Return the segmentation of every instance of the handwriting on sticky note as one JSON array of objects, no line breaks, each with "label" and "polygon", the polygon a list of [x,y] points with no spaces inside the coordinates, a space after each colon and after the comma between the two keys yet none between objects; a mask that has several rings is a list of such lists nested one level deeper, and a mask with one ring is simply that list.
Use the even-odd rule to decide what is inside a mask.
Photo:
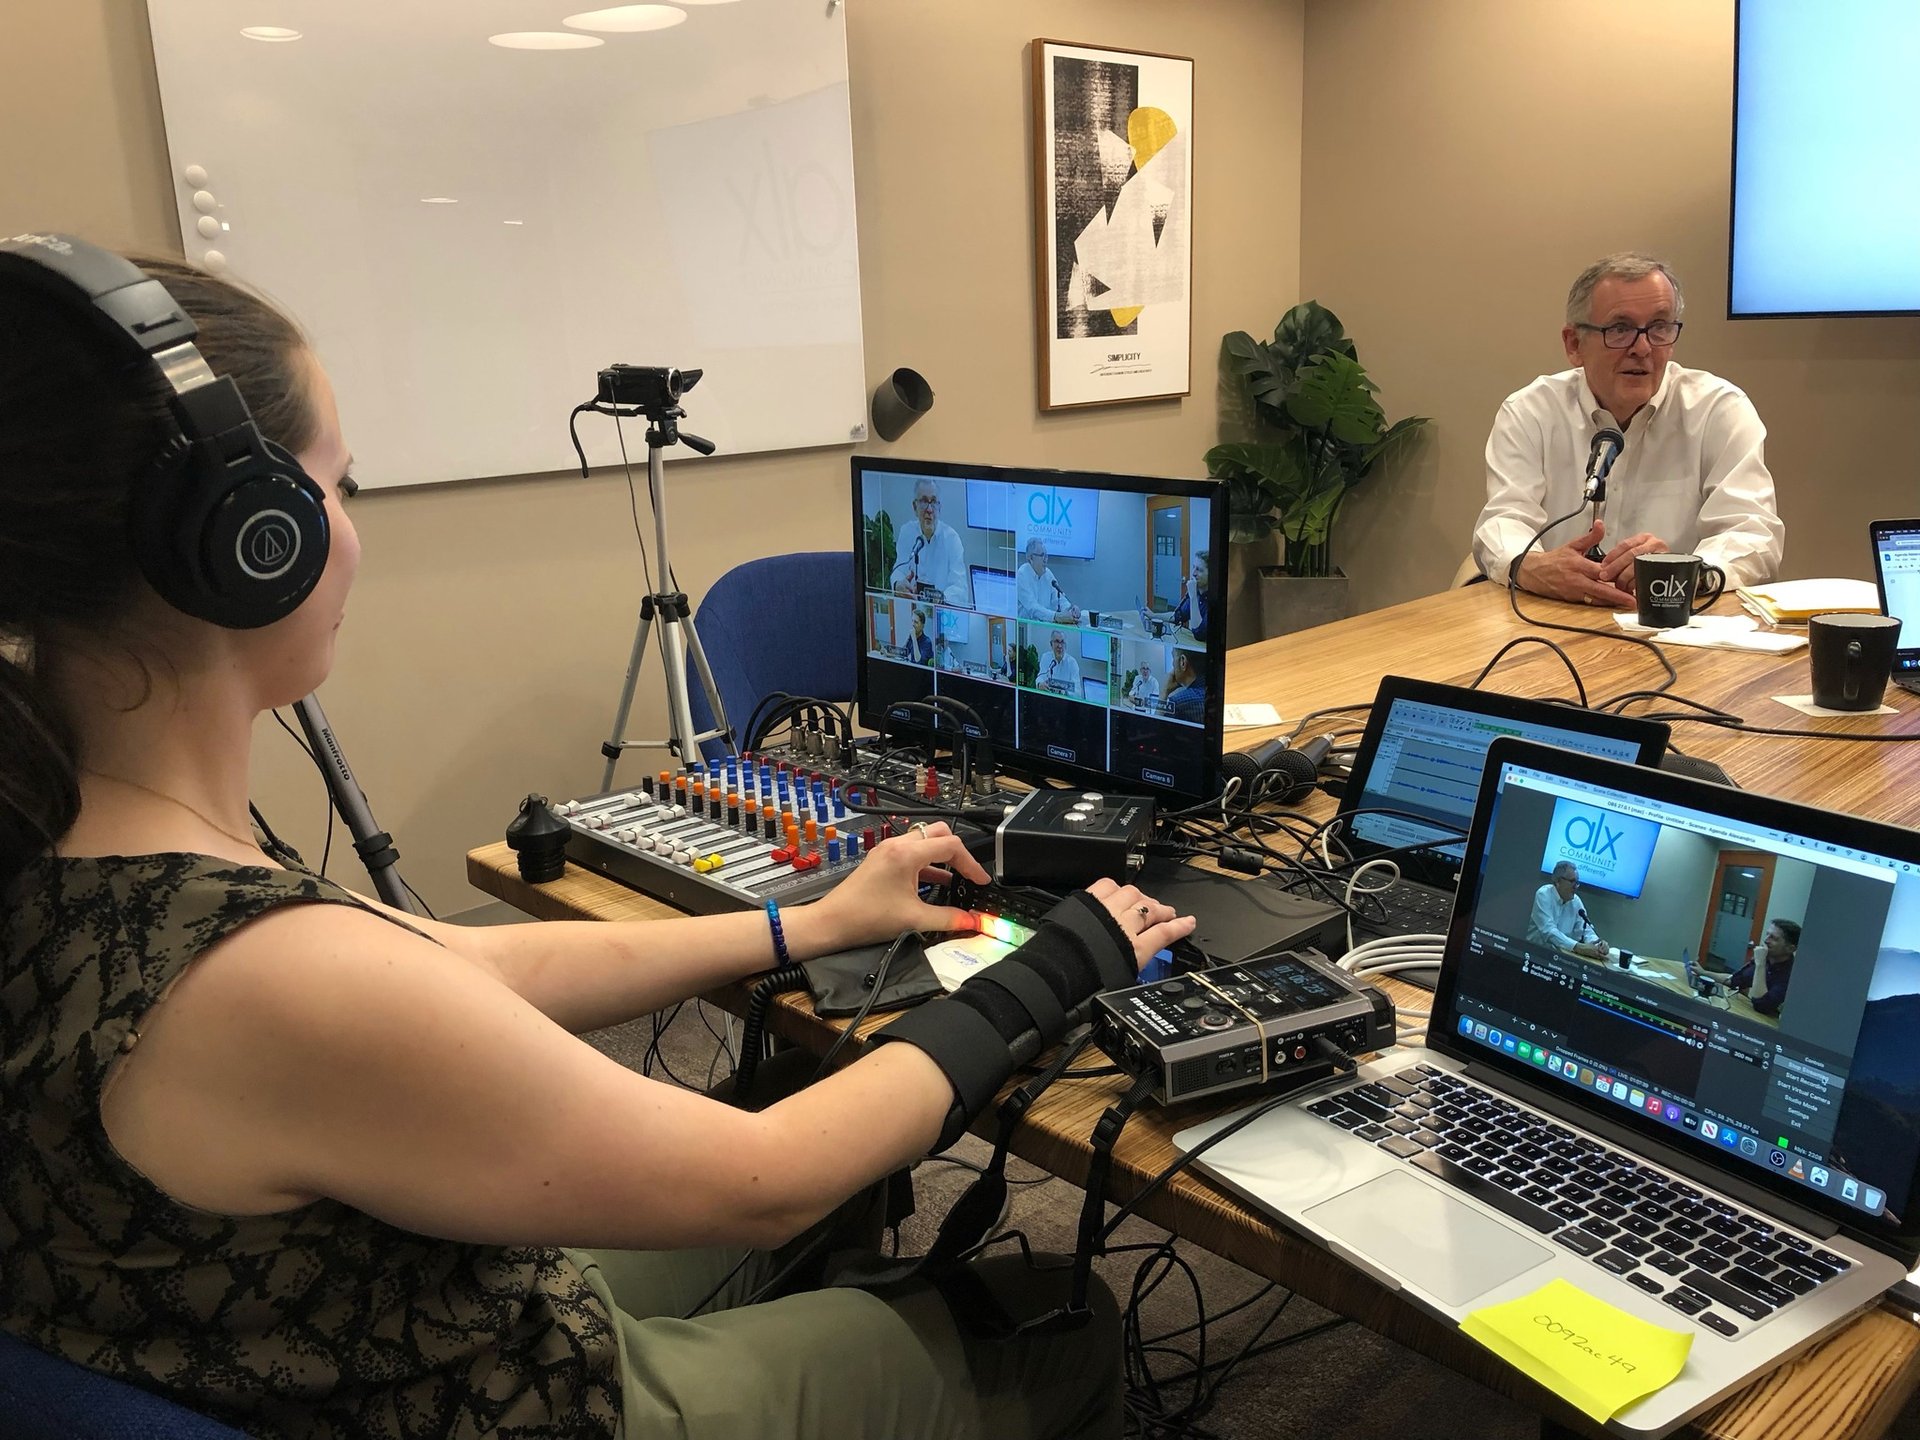
[{"label": "handwriting on sticky note", "polygon": [[1463,1331],[1597,1421],[1605,1422],[1635,1401],[1671,1382],[1683,1370],[1693,1335],[1646,1322],[1557,1278],[1527,1296],[1473,1312],[1462,1324]]}]

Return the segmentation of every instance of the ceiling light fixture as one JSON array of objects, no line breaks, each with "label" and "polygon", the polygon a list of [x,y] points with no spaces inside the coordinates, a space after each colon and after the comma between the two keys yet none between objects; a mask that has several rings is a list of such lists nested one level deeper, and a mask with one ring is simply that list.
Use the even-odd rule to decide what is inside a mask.
[{"label": "ceiling light fixture", "polygon": [[456,198],[443,196],[423,197],[421,203],[433,205],[451,205],[459,203]]},{"label": "ceiling light fixture", "polygon": [[612,33],[634,33],[661,30],[681,24],[687,19],[687,12],[672,5],[656,4],[631,4],[576,14],[564,18],[562,23],[572,29]]},{"label": "ceiling light fixture", "polygon": [[270,26],[250,26],[241,28],[239,33],[247,39],[268,43],[286,43],[303,39],[302,32],[284,27]]},{"label": "ceiling light fixture", "polygon": [[497,47],[518,50],[575,50],[602,46],[605,42],[597,36],[563,32],[508,32],[489,36],[489,43]]}]

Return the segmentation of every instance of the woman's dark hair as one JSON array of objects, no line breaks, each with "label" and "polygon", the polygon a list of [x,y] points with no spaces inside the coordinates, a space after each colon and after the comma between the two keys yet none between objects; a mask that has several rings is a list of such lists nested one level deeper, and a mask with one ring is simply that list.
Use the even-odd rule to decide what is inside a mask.
[{"label": "woman's dark hair", "polygon": [[[110,632],[143,584],[128,539],[129,494],[144,481],[174,428],[155,365],[114,344],[76,308],[15,282],[0,281],[0,884],[9,884],[27,862],[67,833],[79,811],[74,728],[37,676],[67,634]],[[293,323],[259,296],[170,258],[135,256],[199,325],[197,345],[215,373],[234,379],[265,436],[298,453],[313,442],[320,426],[304,357],[307,342]]]}]

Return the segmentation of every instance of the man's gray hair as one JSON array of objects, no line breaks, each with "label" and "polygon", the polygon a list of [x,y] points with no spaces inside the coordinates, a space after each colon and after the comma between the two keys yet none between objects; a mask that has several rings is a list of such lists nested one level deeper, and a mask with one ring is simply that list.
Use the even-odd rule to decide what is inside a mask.
[{"label": "man's gray hair", "polygon": [[1024,554],[1030,558],[1035,552],[1036,548],[1044,550],[1045,542],[1041,536],[1031,536],[1025,546]]},{"label": "man's gray hair", "polygon": [[1554,880],[1564,877],[1578,879],[1578,869],[1576,863],[1563,859],[1554,866],[1552,873]]},{"label": "man's gray hair", "polygon": [[1581,272],[1567,293],[1566,322],[1570,327],[1590,323],[1592,293],[1600,281],[1611,277],[1635,282],[1657,272],[1668,280],[1674,295],[1674,320],[1683,319],[1684,297],[1680,283],[1671,268],[1658,258],[1642,253],[1629,251],[1612,254],[1598,260]]}]

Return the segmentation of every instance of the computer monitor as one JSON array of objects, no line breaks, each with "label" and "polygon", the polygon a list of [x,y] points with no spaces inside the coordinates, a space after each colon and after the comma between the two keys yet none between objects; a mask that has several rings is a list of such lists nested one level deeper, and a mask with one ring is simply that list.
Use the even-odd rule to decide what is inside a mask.
[{"label": "computer monitor", "polygon": [[1218,793],[1222,734],[1227,506],[1218,482],[857,457],[852,460],[852,509],[859,619],[858,713],[861,724],[881,729],[891,706],[941,693],[971,706],[989,731],[1002,768],[1033,777],[1115,786],[1192,802]]}]

